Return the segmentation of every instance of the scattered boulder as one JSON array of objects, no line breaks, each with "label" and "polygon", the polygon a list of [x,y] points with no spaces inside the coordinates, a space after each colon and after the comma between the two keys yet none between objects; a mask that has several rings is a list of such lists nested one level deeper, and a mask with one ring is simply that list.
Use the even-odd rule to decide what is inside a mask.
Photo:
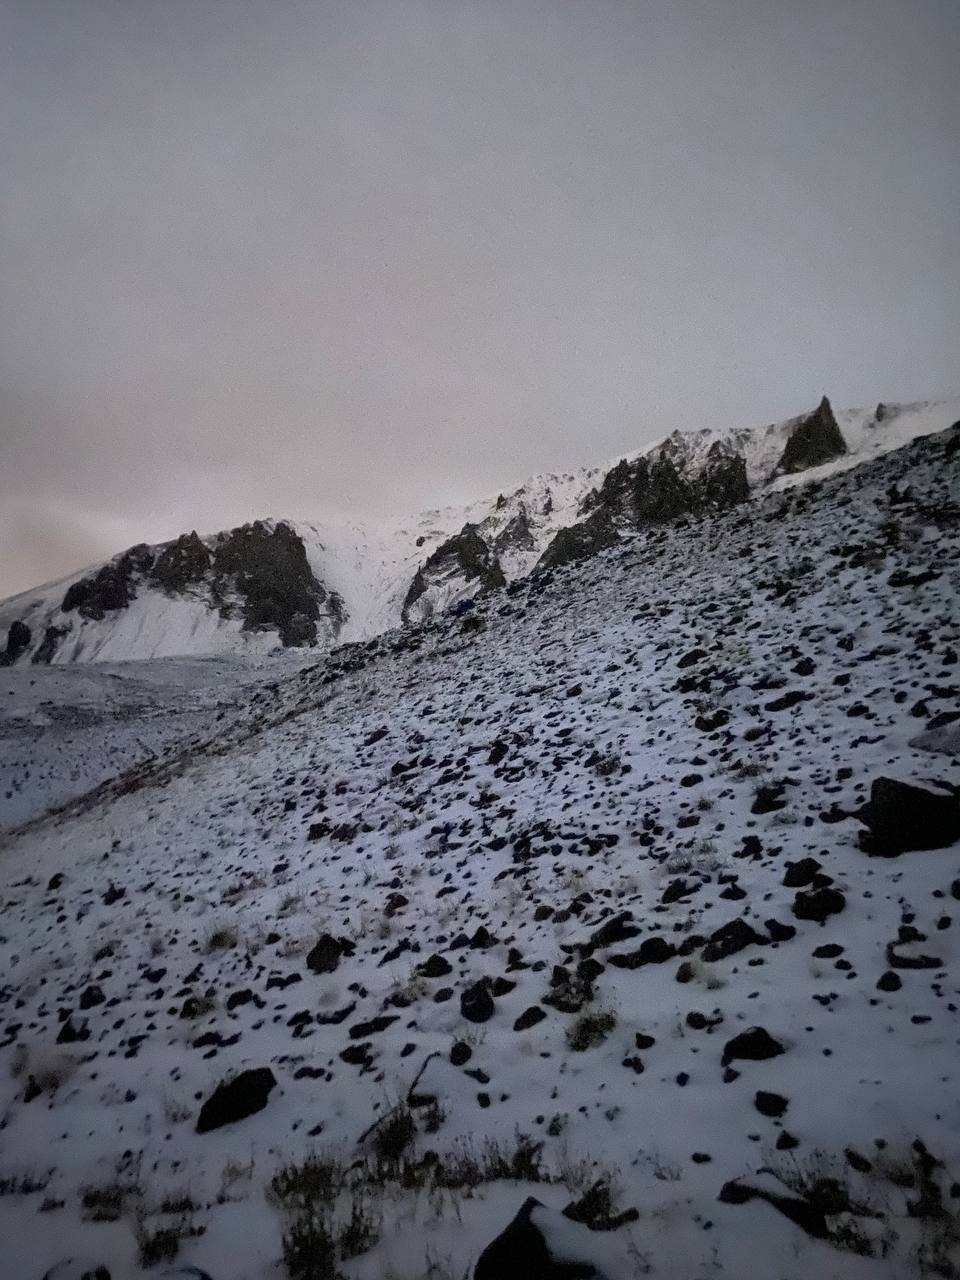
[{"label": "scattered boulder", "polygon": [[354,946],[348,939],[335,937],[330,934],[322,934],[305,959],[307,966],[314,974],[325,974],[334,972],[338,968],[341,958],[345,956],[349,957],[353,952]]},{"label": "scattered boulder", "polygon": [[756,1092],[754,1102],[756,1109],[763,1115],[769,1118],[778,1119],[783,1116],[789,1106],[788,1099],[776,1093],[761,1090]]},{"label": "scattered boulder", "polygon": [[267,1103],[270,1093],[277,1083],[272,1071],[268,1067],[244,1070],[231,1080],[220,1084],[203,1104],[196,1123],[196,1132],[205,1133],[243,1119],[264,1109]]},{"label": "scattered boulder", "polygon": [[[504,1231],[486,1247],[477,1262],[474,1271],[474,1280],[603,1280],[602,1273],[589,1261],[563,1260],[555,1256],[550,1247],[549,1215],[535,1198],[529,1197]],[[577,1226],[562,1219],[565,1224],[564,1241],[566,1246]],[[590,1247],[590,1232],[583,1226],[585,1253]]]},{"label": "scattered boulder", "polygon": [[677,947],[661,936],[655,935],[644,941],[638,949],[632,952],[615,954],[608,957],[610,964],[616,967],[632,970],[645,965],[664,963],[677,954]]},{"label": "scattered boulder", "polygon": [[796,893],[792,910],[796,918],[823,923],[830,915],[842,912],[847,904],[843,893],[831,887],[825,887],[813,890],[802,890]]},{"label": "scattered boulder", "polygon": [[751,945],[764,945],[768,940],[758,933],[741,918],[736,918],[719,927],[711,936],[702,953],[702,960],[709,962],[719,961],[735,954]]},{"label": "scattered boulder", "polygon": [[761,1027],[755,1026],[737,1035],[727,1042],[722,1055],[722,1065],[727,1066],[732,1060],[748,1060],[755,1061],[766,1060],[786,1053],[784,1046]]},{"label": "scattered boulder", "polygon": [[469,1021],[478,1024],[488,1021],[493,1015],[495,1011],[495,1004],[490,988],[490,983],[488,979],[482,979],[461,994],[460,1003],[462,1016]]},{"label": "scattered boulder", "polygon": [[890,778],[881,777],[873,780],[869,801],[854,815],[869,829],[860,836],[861,849],[873,856],[894,857],[908,851],[937,849],[947,847],[960,840],[960,797],[955,790],[949,794],[938,793]]},{"label": "scattered boulder", "polygon": [[524,1031],[529,1029],[545,1019],[547,1015],[541,1007],[535,1005],[530,1007],[515,1020],[514,1025],[514,1030],[518,1032]]}]

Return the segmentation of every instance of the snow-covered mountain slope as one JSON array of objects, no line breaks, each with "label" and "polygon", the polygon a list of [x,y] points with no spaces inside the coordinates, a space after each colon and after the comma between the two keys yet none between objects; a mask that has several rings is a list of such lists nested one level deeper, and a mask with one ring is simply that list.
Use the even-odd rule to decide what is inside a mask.
[{"label": "snow-covered mountain slope", "polygon": [[617,462],[567,473],[535,476],[511,492],[393,522],[339,525],[267,520],[200,539],[194,532],[163,546],[132,548],[112,561],[0,603],[0,663],[40,665],[187,655],[265,654],[283,647],[320,646],[363,640],[405,622],[415,622],[542,568],[590,556],[642,527],[733,505],[753,496],[831,474],[877,456],[922,435],[942,430],[960,417],[959,399],[833,413],[829,403],[787,422],[751,429],[674,433]]},{"label": "snow-covered mountain slope", "polygon": [[[81,1254],[128,1280],[173,1257],[215,1279],[502,1280],[519,1274],[524,1222],[555,1256],[579,1256],[610,1280],[713,1276],[843,1280],[956,1275],[960,1266],[960,1065],[956,1054],[960,980],[960,766],[949,730],[960,721],[960,428],[818,482],[626,536],[592,560],[523,579],[457,613],[336,650],[291,674],[277,661],[271,676],[143,758],[136,715],[116,721],[111,745],[136,765],[79,799],[72,779],[48,768],[43,724],[24,743],[15,785],[60,811],[9,837],[0,862],[0,1270],[24,1280]],[[105,670],[0,671],[0,695],[23,721],[83,678],[90,699]],[[531,1195],[539,1199],[492,1262],[475,1263]]]}]

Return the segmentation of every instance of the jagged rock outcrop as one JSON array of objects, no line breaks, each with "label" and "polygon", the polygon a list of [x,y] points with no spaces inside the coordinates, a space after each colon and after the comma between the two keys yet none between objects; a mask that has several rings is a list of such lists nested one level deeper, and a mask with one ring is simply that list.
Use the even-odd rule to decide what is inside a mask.
[{"label": "jagged rock outcrop", "polygon": [[151,581],[169,595],[180,593],[190,586],[200,584],[213,563],[213,554],[194,530],[178,538],[161,549],[151,571]]},{"label": "jagged rock outcrop", "polygon": [[[404,599],[402,610],[403,622],[414,620],[413,611],[432,587],[451,579],[461,578],[467,585],[479,581],[479,591],[493,590],[506,585],[506,578],[496,554],[480,535],[475,525],[467,523],[459,533],[441,543],[417,571]],[[432,607],[420,607],[416,621],[428,617],[433,613]]]},{"label": "jagged rock outcrop", "polygon": [[[847,454],[847,445],[870,458],[956,422],[959,399],[846,411],[837,418],[825,397],[814,410],[785,422],[730,430],[678,431],[613,465],[536,476],[491,500],[460,509],[440,508],[378,527],[261,521],[206,538],[193,531],[161,546],[137,546],[73,580],[44,586],[0,605],[0,667],[29,662],[81,662],[208,653],[265,652],[279,639],[284,646],[321,646],[367,639],[402,623],[419,624],[452,607],[470,608],[472,598],[543,570],[591,558],[636,532],[729,509],[770,488],[792,485],[792,477]],[[897,573],[892,586],[918,585],[918,578]],[[959,455],[960,431],[944,453],[947,461]],[[137,600],[136,618],[124,613]]]},{"label": "jagged rock outcrop", "polygon": [[536,547],[536,541],[532,530],[528,513],[525,505],[521,502],[519,511],[512,518],[495,539],[493,543],[493,550],[498,558],[505,553],[512,551],[534,551]]},{"label": "jagged rock outcrop", "polygon": [[0,656],[0,667],[13,665],[17,660],[30,646],[32,635],[30,628],[22,621],[18,619],[13,622],[8,631],[6,649]]},{"label": "jagged rock outcrop", "polygon": [[64,613],[76,611],[85,619],[102,621],[107,613],[126,608],[136,596],[136,583],[153,566],[154,552],[144,544],[138,544],[110,561],[94,574],[76,581],[68,588],[61,606]]},{"label": "jagged rock outcrop", "polygon": [[218,539],[213,550],[213,588],[224,616],[231,616],[233,607],[228,594],[232,589],[240,598],[244,627],[251,630],[276,629],[284,646],[313,644],[317,637],[317,625],[322,609],[337,630],[342,622],[342,604],[336,593],[328,592],[315,578],[310,568],[302,538],[286,523],[281,522],[271,527],[260,520],[233,530]]},{"label": "jagged rock outcrop", "polygon": [[580,508],[586,519],[558,531],[537,564],[538,571],[589,557],[615,544],[623,534],[712,510],[725,510],[746,500],[750,493],[744,458],[717,441],[711,445],[704,463],[695,476],[688,475],[681,449],[682,435],[675,433],[653,454],[619,462],[606,475],[600,487],[588,494]]},{"label": "jagged rock outcrop", "polygon": [[64,627],[48,626],[45,630],[43,640],[31,657],[31,662],[35,665],[46,665],[50,664],[59,644],[68,633],[68,628]]},{"label": "jagged rock outcrop", "polygon": [[798,420],[788,439],[774,474],[779,475],[795,473],[824,464],[846,454],[847,448],[828,399],[825,395],[814,412]]}]

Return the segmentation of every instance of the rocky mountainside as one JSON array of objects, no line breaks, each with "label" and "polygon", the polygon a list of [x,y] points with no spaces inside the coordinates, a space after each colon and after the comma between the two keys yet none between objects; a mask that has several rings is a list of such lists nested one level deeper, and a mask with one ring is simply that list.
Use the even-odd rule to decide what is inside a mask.
[{"label": "rocky mountainside", "polygon": [[229,653],[265,654],[277,648],[320,647],[365,639],[401,624],[419,623],[447,608],[537,572],[594,555],[642,528],[728,509],[752,497],[858,464],[926,433],[941,430],[960,417],[960,400],[834,412],[825,397],[817,409],[783,423],[752,429],[675,433],[609,466],[535,477],[511,492],[461,508],[434,510],[387,526],[328,526],[281,520],[260,521],[208,537],[191,532],[163,546],[135,546],[102,566],[0,603],[0,664],[45,664]]},{"label": "rocky mountainside", "polygon": [[[192,1280],[566,1280],[770,1276],[782,1280],[892,1280],[960,1274],[960,791],[960,426],[801,486],[785,487],[812,441],[780,438],[742,456],[747,481],[782,471],[754,501],[737,501],[742,467],[712,453],[725,481],[670,526],[639,520],[664,453],[592,480],[581,524],[599,513],[617,539],[590,559],[516,580],[479,594],[471,608],[296,661],[264,662],[255,682],[234,658],[106,666],[13,666],[0,673],[1,798],[33,816],[7,837],[0,874],[0,1271],[21,1280],[131,1279],[182,1266]],[[471,584],[494,571],[492,528],[481,530],[452,555]],[[158,730],[156,720],[181,667],[193,682]],[[420,559],[424,580],[448,571],[436,544]],[[288,580],[302,603],[298,556]]]}]

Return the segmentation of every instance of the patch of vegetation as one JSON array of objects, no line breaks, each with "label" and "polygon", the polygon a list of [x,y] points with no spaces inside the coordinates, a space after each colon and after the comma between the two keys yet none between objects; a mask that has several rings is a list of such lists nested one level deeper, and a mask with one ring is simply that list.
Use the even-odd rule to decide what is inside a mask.
[{"label": "patch of vegetation", "polygon": [[388,1163],[397,1163],[414,1139],[416,1134],[416,1126],[408,1106],[402,1105],[393,1110],[376,1129],[374,1136],[374,1148],[379,1159]]},{"label": "patch of vegetation", "polygon": [[206,949],[207,953],[223,950],[232,949],[237,945],[238,937],[236,930],[231,927],[219,927],[207,938]]},{"label": "patch of vegetation", "polygon": [[582,1014],[568,1030],[566,1039],[569,1048],[576,1052],[583,1052],[604,1042],[616,1025],[617,1021],[616,1015],[611,1011],[596,1011]]}]

